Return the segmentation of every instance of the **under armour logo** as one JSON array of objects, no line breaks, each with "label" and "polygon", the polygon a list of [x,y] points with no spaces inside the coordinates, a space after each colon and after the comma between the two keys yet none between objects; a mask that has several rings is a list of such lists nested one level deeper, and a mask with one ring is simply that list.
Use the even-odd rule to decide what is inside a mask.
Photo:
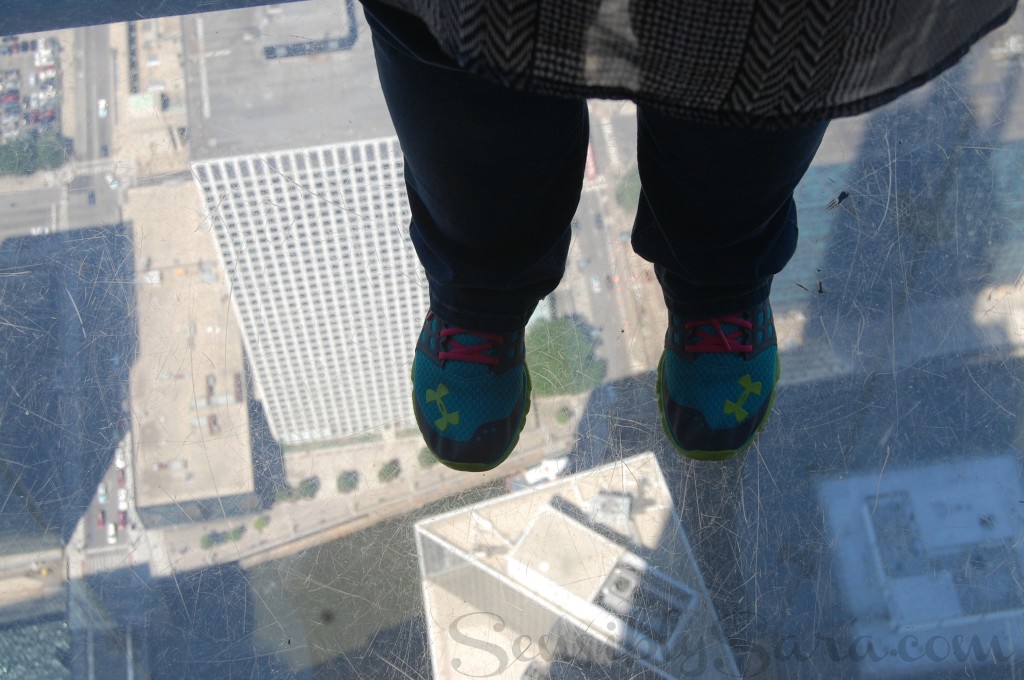
[{"label": "under armour logo", "polygon": [[456,426],[460,423],[460,416],[458,411],[449,413],[443,400],[450,392],[443,383],[439,383],[436,390],[426,389],[426,403],[436,403],[440,413],[442,416],[434,421],[435,426],[443,433],[449,425]]},{"label": "under armour logo", "polygon": [[753,394],[760,395],[762,390],[762,386],[760,382],[753,382],[750,375],[746,374],[737,382],[743,388],[743,392],[737,402],[725,401],[724,413],[728,415],[734,415],[736,419],[737,423],[741,423],[750,415],[743,407],[748,398]]}]

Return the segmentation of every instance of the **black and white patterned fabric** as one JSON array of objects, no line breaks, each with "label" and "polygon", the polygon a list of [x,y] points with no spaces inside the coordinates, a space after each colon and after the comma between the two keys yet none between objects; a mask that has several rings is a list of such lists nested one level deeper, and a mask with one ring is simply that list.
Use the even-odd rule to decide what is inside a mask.
[{"label": "black and white patterned fabric", "polygon": [[423,20],[442,48],[459,66],[510,87],[553,95],[631,99],[669,115],[695,120],[768,128],[800,125],[845,115],[853,115],[882,104],[923,83],[956,62],[982,36],[1005,22],[1015,10],[1017,0],[382,0]]}]

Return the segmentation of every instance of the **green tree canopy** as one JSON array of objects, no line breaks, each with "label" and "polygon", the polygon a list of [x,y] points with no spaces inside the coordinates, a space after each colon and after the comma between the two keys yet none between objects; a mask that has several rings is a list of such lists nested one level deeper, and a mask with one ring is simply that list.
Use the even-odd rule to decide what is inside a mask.
[{"label": "green tree canopy", "polygon": [[419,464],[424,468],[429,468],[438,463],[438,459],[428,447],[424,446],[420,451],[418,457]]},{"label": "green tree canopy", "polygon": [[641,186],[638,169],[634,164],[630,169],[620,180],[616,188],[616,201],[625,213],[630,215],[635,214],[638,206],[641,190]]},{"label": "green tree canopy", "polygon": [[606,362],[594,356],[595,342],[587,326],[580,319],[560,318],[539,321],[532,325],[526,335],[527,359],[534,391],[539,395],[574,394],[589,390],[599,385],[605,376],[607,369]]},{"label": "green tree canopy", "polygon": [[355,490],[358,486],[360,478],[358,471],[354,470],[346,470],[339,474],[337,481],[337,488],[340,493],[349,493]]},{"label": "green tree canopy", "polygon": [[69,141],[53,132],[38,134],[27,134],[0,145],[0,174],[19,175],[28,175],[40,170],[48,170],[58,168],[66,162],[69,152]]},{"label": "green tree canopy", "polygon": [[302,479],[296,487],[296,494],[303,499],[311,499],[317,494],[320,488],[320,479],[316,475]]},{"label": "green tree canopy", "polygon": [[387,483],[397,478],[401,471],[400,461],[396,458],[387,462],[378,472],[378,477],[381,482]]}]

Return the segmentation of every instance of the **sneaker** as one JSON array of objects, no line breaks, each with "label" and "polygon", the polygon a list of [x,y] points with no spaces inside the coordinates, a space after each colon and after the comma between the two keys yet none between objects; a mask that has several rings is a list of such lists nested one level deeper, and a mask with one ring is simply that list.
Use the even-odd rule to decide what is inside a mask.
[{"label": "sneaker", "polygon": [[776,336],[770,304],[765,302],[735,314],[708,319],[688,319],[671,313],[664,349],[658,368],[657,390],[663,427],[668,438],[680,453],[690,458],[701,460],[722,460],[736,455],[745,450],[765,423],[772,406],[780,373]]},{"label": "sneaker", "polygon": [[531,385],[525,362],[524,330],[503,334],[469,330],[452,326],[431,311],[426,318],[417,345],[412,369],[413,403],[417,423],[428,447],[445,466],[462,471],[484,471],[494,468],[506,459],[517,443],[529,410]]}]

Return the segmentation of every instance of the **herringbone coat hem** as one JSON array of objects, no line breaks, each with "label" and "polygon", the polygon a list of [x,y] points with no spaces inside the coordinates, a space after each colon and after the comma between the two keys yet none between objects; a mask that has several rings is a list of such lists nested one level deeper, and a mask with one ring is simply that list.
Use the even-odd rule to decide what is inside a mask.
[{"label": "herringbone coat hem", "polygon": [[860,113],[888,102],[955,64],[978,39],[1007,21],[1016,7],[1016,0],[380,0],[422,19],[447,56],[461,67],[511,88],[560,96],[631,99],[666,114],[692,120],[766,128],[787,127]]}]

